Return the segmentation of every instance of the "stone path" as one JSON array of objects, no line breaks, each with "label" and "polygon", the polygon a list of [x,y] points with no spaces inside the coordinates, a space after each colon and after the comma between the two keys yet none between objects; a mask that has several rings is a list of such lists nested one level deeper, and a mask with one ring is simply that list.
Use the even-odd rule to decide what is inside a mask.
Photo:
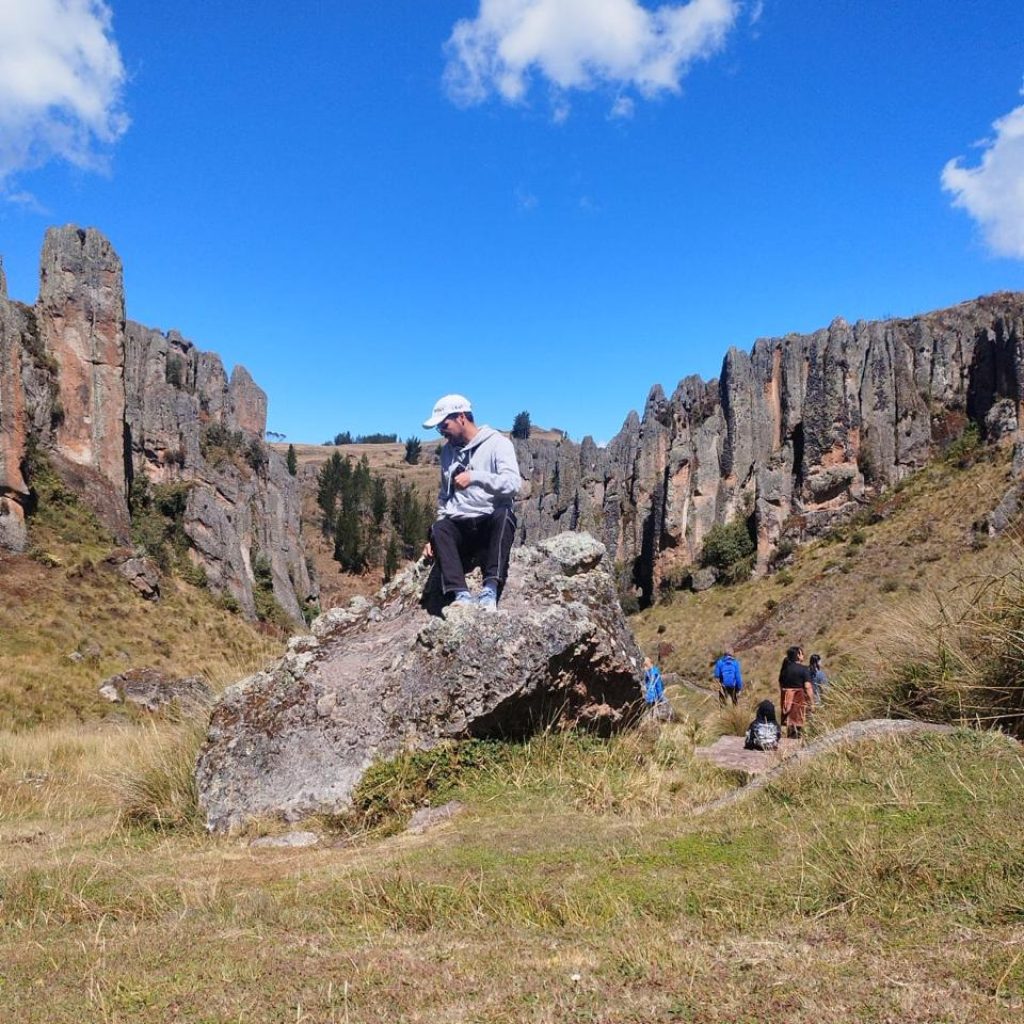
[{"label": "stone path", "polygon": [[[693,814],[700,814],[739,802],[764,788],[780,774],[822,753],[850,742],[890,735],[906,735],[923,732],[953,733],[954,727],[906,720],[873,719],[850,723],[809,743],[783,740],[784,748],[778,753],[743,751],[741,737],[723,737],[710,747],[695,749],[695,754],[727,768],[740,768],[750,776],[748,783],[722,797],[694,809]],[[751,767],[743,767],[732,760],[734,756],[752,756]],[[722,740],[731,741],[720,747]]]},{"label": "stone path", "polygon": [[801,741],[782,739],[779,751],[744,750],[744,736],[727,735],[721,737],[709,746],[695,748],[694,753],[696,757],[708,760],[722,768],[741,772],[750,777],[755,776],[779,766],[782,761],[796,753],[800,749]]}]

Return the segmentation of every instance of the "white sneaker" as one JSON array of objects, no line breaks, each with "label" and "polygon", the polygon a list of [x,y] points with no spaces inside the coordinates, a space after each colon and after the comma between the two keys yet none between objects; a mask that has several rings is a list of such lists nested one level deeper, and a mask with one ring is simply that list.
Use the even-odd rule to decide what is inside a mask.
[{"label": "white sneaker", "polygon": [[477,604],[482,610],[490,612],[496,611],[497,605],[497,595],[495,591],[488,587],[484,587],[477,599]]}]

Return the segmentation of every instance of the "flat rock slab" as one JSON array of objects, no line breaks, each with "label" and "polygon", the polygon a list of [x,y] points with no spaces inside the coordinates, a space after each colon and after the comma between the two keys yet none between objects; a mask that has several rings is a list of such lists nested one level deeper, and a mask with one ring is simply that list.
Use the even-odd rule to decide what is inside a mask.
[{"label": "flat rock slab", "polygon": [[253,840],[249,845],[255,848],[304,848],[317,845],[320,841],[320,836],[314,832],[306,831],[294,831],[282,835],[261,837]]},{"label": "flat rock slab", "polygon": [[709,746],[695,748],[694,756],[710,761],[723,769],[739,771],[751,776],[757,775],[775,768],[786,758],[793,755],[801,746],[800,741],[794,740],[782,739],[778,751],[744,750],[744,736],[727,735],[721,737]]}]

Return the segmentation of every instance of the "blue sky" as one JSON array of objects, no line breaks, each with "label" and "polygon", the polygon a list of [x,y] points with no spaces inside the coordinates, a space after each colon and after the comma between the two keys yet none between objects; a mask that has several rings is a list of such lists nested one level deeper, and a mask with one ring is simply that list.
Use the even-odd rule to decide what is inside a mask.
[{"label": "blue sky", "polygon": [[690,4],[608,0],[291,0],[107,0],[0,0],[0,244],[12,298],[35,300],[42,233],[51,224],[95,225],[111,239],[124,262],[128,317],[162,330],[176,328],[202,348],[247,367],[271,398],[268,427],[295,441],[321,442],[339,431],[417,434],[436,397],[452,390],[470,395],[482,420],[504,428],[524,408],[536,423],[607,441],[656,382],[669,391],[686,375],[716,376],[728,346],[749,348],[757,337],[814,330],[840,315],[852,320],[923,312],[992,291],[1024,288],[1024,2],[893,3],[889,0],[694,0]]}]

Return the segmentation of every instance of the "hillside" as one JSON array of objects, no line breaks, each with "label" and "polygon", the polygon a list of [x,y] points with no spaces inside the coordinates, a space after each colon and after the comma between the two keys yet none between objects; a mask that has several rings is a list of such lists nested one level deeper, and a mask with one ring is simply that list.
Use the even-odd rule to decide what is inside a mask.
[{"label": "hillside", "polygon": [[[812,729],[820,733],[855,713],[857,689],[892,655],[891,628],[931,595],[1021,563],[1012,533],[990,537],[983,528],[1011,473],[1010,449],[962,446],[891,490],[835,534],[795,550],[774,575],[698,594],[680,590],[630,620],[647,651],[666,643],[676,723],[605,740],[547,733],[520,744],[472,742],[404,756],[373,771],[351,814],[296,823],[320,838],[311,849],[254,847],[294,826],[262,821],[243,834],[212,840],[199,826],[192,770],[201,727],[122,715],[97,723],[96,681],[127,657],[230,677],[256,665],[272,645],[207,592],[178,580],[158,605],[142,601],[103,562],[110,545],[92,521],[56,508],[29,521],[33,555],[0,555],[5,721],[23,728],[0,734],[0,1007],[25,1024],[110,1020],[422,1021],[473,1020],[486,1024],[588,1020],[619,1024],[783,1020],[799,1023],[880,1021],[1009,1023],[1024,1006],[1024,946],[1019,895],[1024,866],[1020,747],[1001,736],[972,731],[862,741],[782,772],[746,801],[700,814],[705,805],[736,790],[742,779],[693,756],[698,743],[744,727],[757,697],[770,692],[781,648],[796,639],[823,652],[835,689]],[[703,690],[711,660],[725,640],[735,642],[753,684],[735,713]],[[425,832],[403,831],[414,810],[451,807],[451,816]],[[404,473],[393,452],[379,451],[379,470]],[[70,714],[85,723],[24,727]],[[33,982],[48,974],[45,1001]]]},{"label": "hillside", "polygon": [[257,669],[282,650],[285,634],[278,626],[248,623],[228,600],[171,572],[163,574],[159,601],[145,601],[109,559],[122,549],[86,507],[65,491],[57,491],[28,520],[29,546],[25,555],[0,550],[0,729],[22,729],[43,723],[125,717],[126,712],[105,702],[97,692],[101,680],[132,668],[155,667],[177,676],[200,675],[218,690]]},{"label": "hillside", "polygon": [[1019,557],[1019,534],[1015,528],[1002,537],[989,536],[987,519],[1012,479],[1011,451],[1005,447],[953,451],[874,500],[854,519],[829,534],[795,550],[768,576],[732,586],[716,586],[699,594],[685,590],[665,592],[662,603],[634,617],[634,628],[643,646],[653,654],[664,644],[663,668],[684,680],[710,686],[712,665],[726,644],[733,646],[756,693],[772,694],[784,650],[794,643],[821,654],[828,674],[840,677],[878,671],[893,652],[887,637],[902,619],[913,620],[914,610],[938,594],[950,594],[989,573],[1002,572]]},{"label": "hillside", "polygon": [[[397,479],[412,485],[423,499],[433,502],[437,489],[438,474],[437,453],[441,443],[432,440],[424,442],[419,464],[412,466],[405,462],[405,443],[383,444],[317,445],[295,444],[301,499],[301,521],[302,543],[320,587],[320,605],[322,609],[343,605],[353,596],[373,594],[383,583],[382,569],[377,566],[362,574],[343,573],[335,560],[333,539],[325,536],[320,526],[322,515],[316,501],[318,476],[323,466],[335,453],[356,463],[365,457],[373,474],[381,477],[389,484]],[[269,446],[285,458],[289,443],[274,443]]]}]

